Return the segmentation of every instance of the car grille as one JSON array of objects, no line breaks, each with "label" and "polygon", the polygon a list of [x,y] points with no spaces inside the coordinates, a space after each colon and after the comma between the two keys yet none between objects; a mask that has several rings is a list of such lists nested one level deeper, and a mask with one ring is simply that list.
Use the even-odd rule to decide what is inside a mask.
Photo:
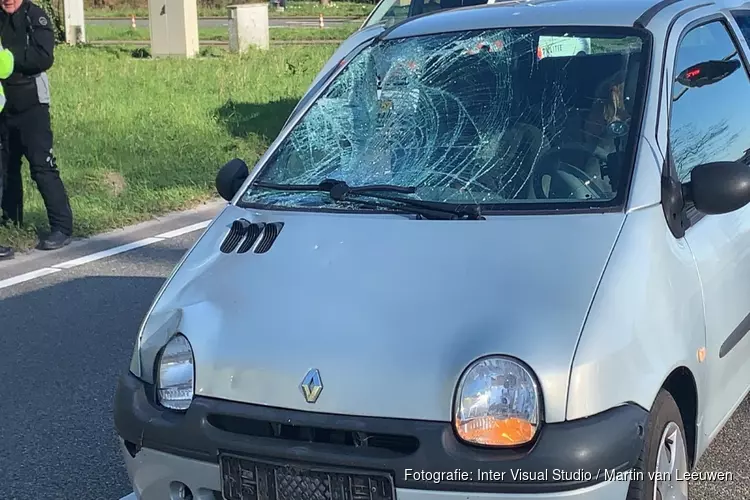
[{"label": "car grille", "polygon": [[400,455],[409,455],[415,453],[420,446],[417,437],[400,435],[373,433],[369,433],[358,431],[294,425],[277,422],[216,414],[210,414],[207,421],[213,426],[223,431],[250,436],[268,438],[273,438],[296,442],[317,443],[359,448],[375,448],[384,449]]}]

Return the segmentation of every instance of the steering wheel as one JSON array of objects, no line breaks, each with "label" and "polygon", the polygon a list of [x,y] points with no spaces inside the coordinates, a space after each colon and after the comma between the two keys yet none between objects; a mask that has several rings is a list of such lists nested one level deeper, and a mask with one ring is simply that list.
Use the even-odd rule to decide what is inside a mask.
[{"label": "steering wheel", "polygon": [[[577,191],[584,190],[594,194],[595,198],[607,198],[607,196],[594,179],[581,169],[572,165],[585,165],[592,159],[598,161],[597,157],[586,148],[575,144],[555,148],[543,154],[537,161],[534,167],[531,180],[534,194],[537,199],[567,199],[574,198]],[[547,176],[551,177],[547,194],[544,191],[543,180]],[[554,189],[562,184],[567,187],[567,193],[554,194],[560,189]]]}]

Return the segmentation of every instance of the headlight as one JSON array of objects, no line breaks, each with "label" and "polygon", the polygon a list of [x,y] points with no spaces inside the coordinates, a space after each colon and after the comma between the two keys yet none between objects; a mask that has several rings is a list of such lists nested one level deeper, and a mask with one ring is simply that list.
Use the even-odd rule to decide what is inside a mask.
[{"label": "headlight", "polygon": [[478,359],[469,366],[459,381],[455,398],[454,423],[458,436],[467,442],[491,446],[515,446],[527,443],[534,438],[539,427],[540,415],[540,397],[536,381],[528,369],[520,363],[509,358],[497,356]]},{"label": "headlight", "polygon": [[192,349],[189,342],[185,336],[177,334],[167,343],[159,357],[157,379],[157,393],[159,403],[166,408],[174,410],[186,410],[192,402],[194,391],[194,361]]}]

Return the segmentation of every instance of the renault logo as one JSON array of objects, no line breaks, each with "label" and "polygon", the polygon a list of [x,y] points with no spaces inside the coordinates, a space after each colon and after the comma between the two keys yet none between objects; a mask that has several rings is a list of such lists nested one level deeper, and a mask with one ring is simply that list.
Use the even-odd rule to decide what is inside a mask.
[{"label": "renault logo", "polygon": [[323,387],[319,371],[316,369],[310,369],[305,376],[300,386],[300,388],[306,401],[311,404],[316,402],[319,396],[322,391]]}]

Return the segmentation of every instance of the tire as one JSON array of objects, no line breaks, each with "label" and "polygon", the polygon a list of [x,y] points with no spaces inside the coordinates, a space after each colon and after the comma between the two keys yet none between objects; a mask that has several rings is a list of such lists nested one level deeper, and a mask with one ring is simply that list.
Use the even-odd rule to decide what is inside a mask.
[{"label": "tire", "polygon": [[[655,496],[656,482],[652,475],[656,470],[658,454],[666,430],[670,429],[670,435],[674,435],[675,427],[679,430],[681,446],[678,445],[672,448],[673,452],[682,453],[683,460],[675,453],[676,463],[680,477],[687,473],[688,461],[686,435],[679,408],[671,395],[668,391],[661,389],[657,396],[651,411],[645,431],[644,446],[634,468],[632,479],[628,489],[627,500],[650,500],[659,499],[659,495]],[[688,486],[686,481],[679,481],[679,487],[684,488],[684,498],[688,498]],[[671,477],[676,480],[678,476],[676,471]]]}]

